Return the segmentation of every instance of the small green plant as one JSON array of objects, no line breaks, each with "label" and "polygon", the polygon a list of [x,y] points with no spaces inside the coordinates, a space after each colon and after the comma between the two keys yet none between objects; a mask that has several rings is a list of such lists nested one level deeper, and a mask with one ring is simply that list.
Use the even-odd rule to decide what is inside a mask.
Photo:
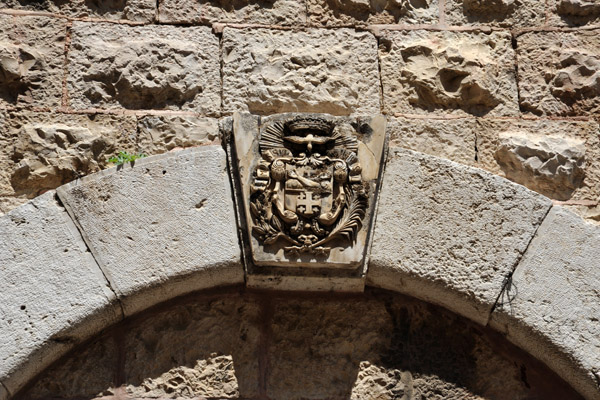
[{"label": "small green plant", "polygon": [[116,165],[117,166],[121,166],[126,163],[128,162],[132,163],[136,161],[138,159],[147,157],[147,155],[142,153],[136,154],[128,154],[130,153],[124,151],[120,151],[117,155],[110,158],[107,161]]}]

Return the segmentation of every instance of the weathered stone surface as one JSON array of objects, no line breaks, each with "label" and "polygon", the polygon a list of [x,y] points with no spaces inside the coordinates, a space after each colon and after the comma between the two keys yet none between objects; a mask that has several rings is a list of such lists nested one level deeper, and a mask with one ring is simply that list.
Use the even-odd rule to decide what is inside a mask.
[{"label": "weathered stone surface", "polygon": [[194,110],[201,113],[216,114],[220,109],[219,41],[208,27],[138,26],[116,25],[117,24],[75,22],[73,26],[71,49],[69,53],[69,75],[67,83],[71,106],[76,109],[103,108]]},{"label": "weathered stone surface", "polygon": [[154,155],[177,149],[209,144],[213,144],[219,140],[219,128],[217,119],[211,118],[180,116],[143,116],[138,121],[138,148],[141,152]]},{"label": "weathered stone surface", "polygon": [[352,307],[348,307],[343,301],[320,299],[294,301],[279,299],[274,304],[274,313],[271,324],[271,342],[268,349],[269,365],[269,373],[267,377],[267,397],[277,399],[301,399],[348,398],[357,375],[358,367],[361,361],[370,359],[385,351],[388,346],[392,332],[392,321],[382,303],[371,300],[354,302]]},{"label": "weathered stone surface", "polygon": [[484,325],[506,278],[511,272],[551,205],[549,200],[520,186],[482,171],[403,149],[391,148],[380,196],[370,264],[367,274],[367,284],[399,291],[441,305]]},{"label": "weathered stone surface", "polygon": [[479,128],[477,137],[478,166],[501,175],[557,200],[583,200],[596,201],[600,196],[600,142],[598,123],[591,121],[516,120],[505,120],[483,119],[478,121]]},{"label": "weathered stone surface", "polygon": [[162,0],[159,6],[159,21],[163,23],[209,23],[226,22],[274,25],[303,25],[306,21],[306,7],[303,0],[270,0],[250,1],[228,0]]},{"label": "weathered stone surface", "polygon": [[0,280],[3,284],[0,296],[0,379],[13,394],[30,379],[79,342],[121,318],[121,311],[110,288],[100,269],[88,251],[75,226],[63,208],[57,203],[54,192],[50,192],[0,218]]},{"label": "weathered stone surface", "polygon": [[[106,337],[114,337],[123,354],[112,368],[124,385],[116,388],[108,381],[105,390],[89,391],[86,399],[96,398],[92,393],[103,393],[102,399],[131,399],[170,398],[185,399],[264,398],[271,392],[270,399],[377,399],[381,400],[456,399],[543,399],[580,400],[579,396],[546,367],[519,351],[499,335],[439,308],[405,297],[375,290],[352,296],[273,294],[227,290],[211,294],[201,293],[143,314],[108,331]],[[97,354],[103,351],[96,343],[79,348],[68,358],[52,368],[29,390],[14,400],[36,399],[31,393],[45,394],[47,398],[72,398],[71,394],[84,392],[59,381],[78,382],[85,389],[85,379],[95,382],[93,362],[103,364],[113,359],[112,354]],[[82,367],[65,378],[65,371],[75,365]]]},{"label": "weathered stone surface", "polygon": [[171,308],[130,329],[126,334],[125,383],[127,393],[133,398],[149,397],[154,398],[254,398],[258,396],[259,376],[259,308],[256,302],[238,295],[229,297],[207,298]]},{"label": "weathered stone surface", "polygon": [[510,28],[519,27],[527,28],[544,25],[546,16],[546,1],[542,0],[451,0],[446,3],[447,23],[451,25],[480,25],[504,27]]},{"label": "weathered stone surface", "polygon": [[600,258],[600,227],[585,222],[574,214],[555,205],[540,227],[512,277],[511,281],[491,319],[492,327],[505,331],[509,339],[549,366],[588,399],[600,399],[600,386],[598,380],[600,361],[600,305],[600,270],[597,265]]},{"label": "weathered stone surface", "polygon": [[110,19],[123,19],[140,22],[149,22],[153,20],[156,12],[156,0],[71,0],[67,1],[57,0],[0,0],[0,8],[7,8],[19,10],[38,11],[43,11],[73,17],[92,17]]},{"label": "weathered stone surface", "polygon": [[506,32],[495,31],[490,33],[472,32],[445,32],[417,30],[413,31],[385,31],[381,40],[383,44],[380,49],[381,71],[383,87],[384,109],[389,113],[416,113],[421,114],[431,112],[464,115],[514,115],[518,113],[517,92],[513,62],[514,58],[510,34]]},{"label": "weathered stone surface", "polygon": [[555,115],[600,114],[600,30],[571,32],[532,32],[521,35],[517,39],[518,43],[517,52],[519,75],[520,104],[523,110],[538,115]]},{"label": "weathered stone surface", "polygon": [[389,117],[386,130],[389,136],[390,146],[400,147],[444,158],[467,165],[473,165],[476,161],[476,138],[478,131],[478,125],[476,119],[414,119]]},{"label": "weathered stone surface", "polygon": [[386,0],[382,1],[362,0],[307,0],[308,12],[311,23],[327,26],[339,26],[375,24],[412,23],[429,24],[434,24],[438,22],[438,0]]},{"label": "weathered stone surface", "polygon": [[61,105],[63,70],[65,60],[64,51],[67,21],[60,19],[27,16],[15,17],[0,14],[0,36],[2,40],[0,44],[0,106],[4,108],[11,105],[24,106],[53,107]]},{"label": "weathered stone surface", "polygon": [[[97,339],[85,346],[85,351],[75,351],[64,361],[60,361],[46,370],[40,377],[36,378],[35,383],[17,398],[32,400],[55,398],[58,394],[62,398],[85,398],[89,400],[115,394],[115,385],[116,369],[118,365],[118,350],[114,335],[107,335]],[[87,372],[82,374],[82,370]]]},{"label": "weathered stone surface", "polygon": [[600,3],[594,0],[552,0],[548,3],[552,10],[552,11],[549,15],[549,23],[553,25],[558,25],[577,26],[597,24],[600,23]]},{"label": "weathered stone surface", "polygon": [[119,151],[135,152],[136,142],[136,120],[134,116],[85,115],[33,112],[15,112],[6,114],[1,117],[0,144],[0,195],[16,199],[12,201],[6,201],[5,212],[28,199],[85,175],[96,172],[107,166],[107,159]]},{"label": "weathered stone surface", "polygon": [[377,40],[370,33],[344,29],[333,30],[313,29],[303,32],[261,29],[239,29],[225,28],[223,35],[223,103],[225,112],[248,111],[257,114],[268,114],[284,112],[316,112],[336,115],[363,114],[378,114],[380,110],[377,50]]},{"label": "weathered stone surface", "polygon": [[240,253],[229,180],[226,168],[225,153],[219,146],[205,146],[139,160],[133,166],[127,165],[120,170],[112,169],[58,188],[59,196],[82,230],[92,252],[102,267],[118,296],[122,298],[126,314],[130,315],[149,306],[191,291],[226,284],[243,283],[243,269],[240,264]]}]

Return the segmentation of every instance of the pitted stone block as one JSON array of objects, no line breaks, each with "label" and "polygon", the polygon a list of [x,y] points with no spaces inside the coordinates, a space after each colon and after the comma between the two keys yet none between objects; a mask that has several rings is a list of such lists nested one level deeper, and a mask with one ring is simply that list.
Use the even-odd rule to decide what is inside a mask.
[{"label": "pitted stone block", "polygon": [[554,206],[538,230],[502,295],[490,321],[491,326],[500,331],[505,332],[509,340],[521,347],[546,364],[588,399],[600,399],[600,388],[597,375],[600,365],[600,267],[600,227],[583,221],[580,217],[558,206]]},{"label": "pitted stone block", "polygon": [[130,315],[151,305],[195,290],[227,284],[243,283],[243,275],[232,200],[224,152],[220,146],[204,146],[135,161],[135,166],[126,165],[119,169],[114,168],[64,186],[57,190],[65,206],[81,229],[89,246],[124,305],[126,315]]},{"label": "pitted stone block", "polygon": [[551,205],[550,200],[521,186],[483,171],[422,154],[391,147],[380,196],[377,218],[374,231],[370,265],[367,274],[367,284],[398,291],[438,304],[484,325],[507,277],[512,271]]},{"label": "pitted stone block", "polygon": [[67,213],[58,203],[53,192],[49,192],[0,218],[0,279],[3,283],[0,295],[0,380],[14,394],[33,377],[76,345],[102,329],[113,324],[122,318],[121,310],[109,285]]}]

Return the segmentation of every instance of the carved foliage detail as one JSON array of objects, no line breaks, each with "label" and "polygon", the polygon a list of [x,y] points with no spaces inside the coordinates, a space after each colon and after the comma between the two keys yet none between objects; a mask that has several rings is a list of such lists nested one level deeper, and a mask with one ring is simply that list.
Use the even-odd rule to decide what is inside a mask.
[{"label": "carved foliage detail", "polygon": [[368,187],[363,181],[361,175],[362,170],[357,156],[358,142],[355,137],[342,131],[339,126],[324,118],[299,116],[283,122],[274,122],[262,129],[259,144],[261,158],[254,172],[250,203],[253,224],[252,231],[262,244],[283,246],[285,252],[294,254],[307,253],[318,255],[327,255],[334,245],[352,245],[362,224],[368,204]]}]

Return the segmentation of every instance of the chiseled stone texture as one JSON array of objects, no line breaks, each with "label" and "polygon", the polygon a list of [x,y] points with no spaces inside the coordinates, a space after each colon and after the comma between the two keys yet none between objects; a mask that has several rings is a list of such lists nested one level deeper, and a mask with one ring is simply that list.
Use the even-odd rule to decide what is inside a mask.
[{"label": "chiseled stone texture", "polygon": [[390,0],[379,1],[361,0],[306,0],[311,24],[315,24],[327,26],[357,26],[371,24],[388,24],[403,23],[434,24],[438,22],[438,0],[408,0],[404,1]]},{"label": "chiseled stone texture", "polygon": [[[25,388],[25,395],[18,395],[15,397],[30,400],[41,400],[53,398],[60,394],[61,398],[73,399],[78,398],[92,399],[114,394],[116,371],[119,360],[117,345],[114,335],[104,335],[85,345],[85,351],[75,351],[63,361],[59,361],[48,369],[39,377],[34,380],[34,384],[29,388]],[[83,375],[81,371],[86,371]]]},{"label": "chiseled stone texture", "polygon": [[478,133],[478,125],[476,119],[472,118],[450,119],[414,119],[389,117],[386,129],[389,136],[389,145],[393,147],[400,147],[448,159],[466,165],[474,165],[476,161],[476,137]]},{"label": "chiseled stone texture", "polygon": [[441,113],[463,115],[498,115],[505,116],[518,114],[517,93],[514,66],[514,53],[511,46],[511,37],[508,32],[494,31],[492,33],[413,30],[415,31],[383,31],[380,48],[381,74],[383,89],[384,109],[389,113]]},{"label": "chiseled stone texture", "polygon": [[7,199],[12,198],[14,203],[7,202],[5,211],[47,191],[69,182],[81,176],[96,172],[107,166],[107,159],[119,151],[135,152],[136,142],[136,121],[135,116],[85,115],[22,111],[5,113],[0,116],[0,189],[0,195]]},{"label": "chiseled stone texture", "polygon": [[164,23],[214,23],[221,22],[246,23],[272,25],[304,25],[306,21],[306,6],[303,0],[266,0],[250,1],[228,0],[162,0],[159,6],[159,22]]},{"label": "chiseled stone texture", "polygon": [[118,296],[122,297],[126,314],[130,315],[152,304],[192,291],[214,286],[243,282],[243,268],[240,263],[240,254],[230,186],[224,151],[220,146],[205,146],[135,161],[135,166],[127,165],[120,169],[114,168],[58,188],[59,196],[80,227],[92,252],[105,272]]},{"label": "chiseled stone texture", "polygon": [[259,305],[251,299],[233,295],[198,300],[165,310],[145,321],[128,329],[125,339],[125,384],[127,393],[133,398],[147,397],[152,398],[254,398],[258,396],[259,374]]},{"label": "chiseled stone texture", "polygon": [[598,265],[600,258],[600,227],[584,222],[580,217],[555,205],[542,224],[513,275],[509,290],[500,298],[501,304],[492,315],[491,326],[507,333],[508,338],[553,369],[588,399],[600,399],[600,383],[598,379],[600,368],[600,272]]},{"label": "chiseled stone texture", "polygon": [[[283,399],[372,399],[385,400],[454,399],[542,399],[581,400],[578,396],[549,370],[513,347],[501,336],[440,308],[398,295],[375,290],[363,294],[344,297],[337,295],[299,295],[247,292],[234,289],[194,295],[147,312],[109,330],[104,336],[88,346],[84,345],[49,369],[14,399],[67,398],[137,399],[164,398],[189,399],[260,398]],[[115,388],[107,371],[97,370],[112,365],[116,376],[121,376],[122,386]],[[111,339],[123,354],[116,360],[111,351]],[[104,375],[105,387],[100,383],[97,373]],[[86,388],[86,377],[92,383]]]},{"label": "chiseled stone texture", "polygon": [[380,110],[377,46],[377,41],[372,34],[348,29],[329,30],[325,29],[311,29],[301,32],[263,29],[239,29],[225,28],[223,35],[223,98],[224,112],[249,111],[255,114],[268,114],[286,112],[316,112],[336,115],[363,114],[378,114]]},{"label": "chiseled stone texture", "polygon": [[549,14],[549,25],[568,26],[573,26],[571,27],[581,26],[600,25],[600,3],[595,0],[550,0],[549,7],[551,7],[551,11]]},{"label": "chiseled stone texture", "polygon": [[68,214],[58,203],[53,192],[49,192],[0,218],[0,279],[3,283],[0,300],[0,379],[13,394],[30,379],[75,345],[99,330],[114,323],[121,318],[121,310],[100,269],[86,247]]},{"label": "chiseled stone texture", "polygon": [[517,50],[520,102],[522,110],[538,115],[554,115],[567,116],[596,114],[600,116],[600,29],[565,32],[529,32],[517,37]]},{"label": "chiseled stone texture", "polygon": [[0,107],[15,106],[55,107],[61,105],[63,74],[65,60],[64,51],[67,20],[61,19],[27,16],[14,17],[0,14],[0,71]]},{"label": "chiseled stone texture", "polygon": [[110,19],[124,19],[139,22],[151,22],[154,18],[156,10],[156,0],[71,0],[67,1],[61,0],[0,0],[0,8],[7,8],[19,10],[36,11],[43,11],[70,17],[86,17]]},{"label": "chiseled stone texture", "polygon": [[516,120],[508,120],[480,119],[477,134],[478,166],[503,176],[549,197],[559,200],[585,200],[596,201],[600,196],[600,140],[598,123],[593,121]]},{"label": "chiseled stone texture", "polygon": [[546,0],[449,0],[446,4],[447,23],[450,25],[457,25],[461,26],[472,25],[481,25],[512,28],[529,28],[544,25],[546,16]]},{"label": "chiseled stone texture", "polygon": [[143,153],[155,155],[176,149],[211,144],[219,141],[219,127],[218,120],[214,118],[182,116],[145,116],[138,119],[138,150]]},{"label": "chiseled stone texture", "polygon": [[133,26],[104,23],[75,22],[73,26],[71,49],[69,53],[69,74],[67,84],[71,106],[76,109],[104,108],[191,110],[211,114],[218,114],[220,107],[219,41],[209,27]]},{"label": "chiseled stone texture", "polygon": [[480,170],[460,165],[430,156],[398,148],[390,148],[386,172],[381,189],[369,269],[367,275],[367,284],[397,291],[439,304],[484,325],[506,278],[513,269],[551,205],[550,200],[521,186]]}]

